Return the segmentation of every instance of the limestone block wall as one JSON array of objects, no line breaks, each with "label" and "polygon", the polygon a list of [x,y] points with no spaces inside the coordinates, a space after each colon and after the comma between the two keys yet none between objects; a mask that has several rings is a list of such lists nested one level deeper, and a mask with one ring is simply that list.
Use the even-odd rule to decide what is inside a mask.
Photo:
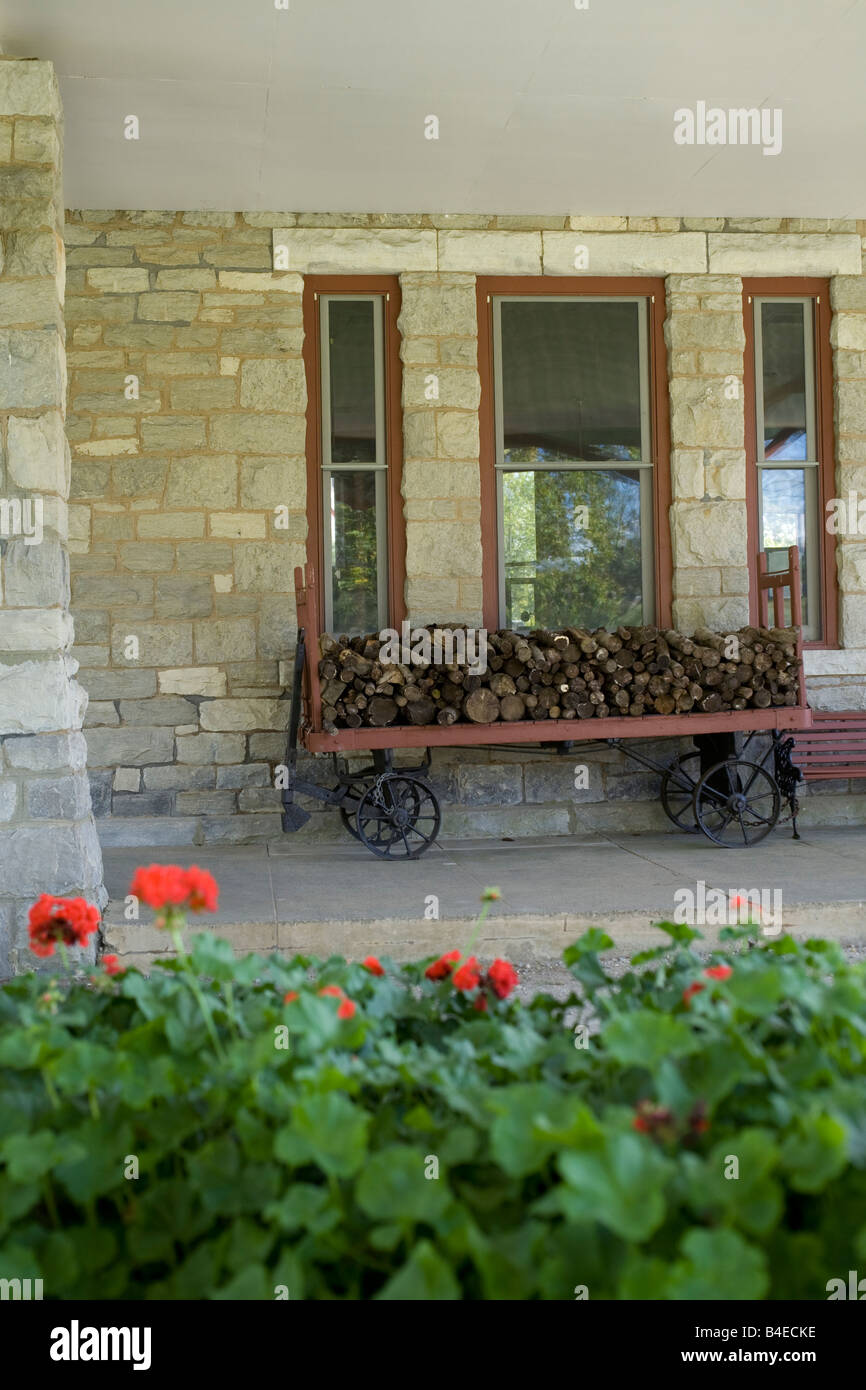
[{"label": "limestone block wall", "polygon": [[280,833],[270,766],[284,760],[287,711],[278,669],[294,642],[293,568],[304,560],[306,391],[302,360],[301,278],[270,271],[270,233],[231,213],[71,213],[67,227],[67,322],[70,340],[68,432],[74,457],[70,518],[76,651],[91,701],[87,717],[88,758],[96,815],[113,817],[102,829],[104,843],[177,843],[265,836]]},{"label": "limestone block wall", "polygon": [[418,622],[437,622],[447,613],[449,621],[480,625],[482,619],[479,444],[480,381],[477,364],[477,317],[474,274],[405,272],[401,277],[402,308],[399,323],[403,367],[404,445],[403,490],[407,537],[406,605]]},{"label": "limestone block wall", "polygon": [[[105,211],[69,213],[67,220],[67,322],[70,341],[69,431],[73,452],[70,540],[76,648],[91,701],[86,732],[94,802],[106,844],[259,839],[280,833],[272,768],[283,759],[288,702],[280,666],[293,646],[292,568],[304,558],[306,504],[301,296],[305,274],[391,274],[400,276],[407,606],[418,621],[480,622],[482,578],[479,468],[477,275],[574,275],[575,248],[585,248],[589,275],[665,277],[669,388],[675,621],[686,629],[703,622],[724,630],[746,622],[748,609],[742,278],[756,275],[825,276],[832,280],[839,489],[866,484],[866,306],[861,275],[864,223],[797,219],[560,217]],[[595,749],[574,760],[590,764],[589,785],[577,796],[569,759],[544,766],[527,753],[443,752],[434,761],[448,833],[532,834],[580,829],[587,814],[597,828],[664,826],[653,777],[631,771],[616,752]],[[838,547],[844,650],[807,654],[814,703],[839,707],[866,703],[866,598],[861,539],[855,535]],[[340,835],[336,817],[315,804],[305,835]],[[823,816],[866,816],[859,788],[836,784],[849,800]]]},{"label": "limestone block wall", "polygon": [[674,624],[689,632],[702,623],[723,632],[748,624],[749,584],[745,510],[746,488],[744,426],[742,280],[734,275],[670,275],[667,280],[666,344],[668,356],[671,426],[671,534],[673,557]]},{"label": "limestone block wall", "polygon": [[[63,426],[66,378],[63,309],[64,270],[61,191],[61,108],[51,63],[0,57],[0,978],[41,963],[28,951],[27,911],[40,893],[83,897],[100,906],[105,902],[100,850],[91,813],[81,726],[87,694],[75,680],[66,542],[70,464]],[[96,942],[85,953],[91,960]]]}]

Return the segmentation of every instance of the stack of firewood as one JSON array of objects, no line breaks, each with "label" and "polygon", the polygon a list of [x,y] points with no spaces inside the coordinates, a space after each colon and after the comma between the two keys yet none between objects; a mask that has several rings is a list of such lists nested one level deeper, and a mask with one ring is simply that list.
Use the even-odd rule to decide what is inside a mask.
[{"label": "stack of firewood", "polygon": [[489,632],[486,644],[486,671],[477,675],[466,665],[403,664],[380,660],[382,645],[377,635],[350,638],[321,636],[319,670],[323,728],[332,733],[336,728],[381,727],[402,723],[449,726],[459,721],[486,725],[498,721],[588,719],[610,716],[668,715],[797,705],[798,696],[795,630],[748,627],[724,636],[700,627],[691,637],[646,626],[592,631],[570,628],[555,631],[537,630],[524,634],[508,630]]}]

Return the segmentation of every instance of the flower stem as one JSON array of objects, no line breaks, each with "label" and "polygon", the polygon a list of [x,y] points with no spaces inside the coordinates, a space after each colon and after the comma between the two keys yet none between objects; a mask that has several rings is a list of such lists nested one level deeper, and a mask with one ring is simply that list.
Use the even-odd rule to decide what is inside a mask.
[{"label": "flower stem", "polygon": [[65,944],[61,939],[57,943],[66,974],[71,976],[72,971],[69,956],[67,952]]},{"label": "flower stem", "polygon": [[56,1088],[47,1073],[43,1069],[42,1074],[46,1090],[52,1105],[55,1110],[60,1109],[60,1103]]},{"label": "flower stem", "polygon": [[463,952],[464,961],[471,954],[471,950],[476,940],[481,927],[489,912],[490,906],[490,901],[485,901],[482,905],[481,911],[476,919],[472,933],[469,942]]},{"label": "flower stem", "polygon": [[223,991],[226,1002],[227,1010],[232,1022],[235,1032],[239,1034],[240,1030],[238,1021],[234,1005],[232,981],[226,981],[223,987]]}]

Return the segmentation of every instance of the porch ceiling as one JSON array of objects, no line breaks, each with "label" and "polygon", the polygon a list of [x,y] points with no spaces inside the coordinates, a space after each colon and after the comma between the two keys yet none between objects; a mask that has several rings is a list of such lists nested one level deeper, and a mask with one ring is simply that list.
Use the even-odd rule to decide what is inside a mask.
[{"label": "porch ceiling", "polygon": [[[568,0],[291,0],[285,12],[263,0],[5,0],[0,41],[6,54],[52,59],[59,73],[66,115],[65,185],[67,206],[89,208],[378,211],[866,217],[863,61],[866,54],[866,5],[856,0],[592,0],[584,11]],[[701,101],[720,107],[781,107],[784,145],[778,157],[749,146],[677,146],[673,139],[673,112]],[[123,119],[131,113],[140,119],[140,141],[123,139]],[[423,138],[426,115],[440,118],[439,141]]]}]

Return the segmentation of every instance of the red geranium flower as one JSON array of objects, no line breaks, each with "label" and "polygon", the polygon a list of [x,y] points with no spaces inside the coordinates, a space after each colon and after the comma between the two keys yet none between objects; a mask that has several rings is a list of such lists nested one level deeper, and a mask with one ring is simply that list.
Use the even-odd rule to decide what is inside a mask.
[{"label": "red geranium flower", "polygon": [[376,976],[384,976],[385,971],[376,957],[369,955],[362,962],[363,967]]},{"label": "red geranium flower", "polygon": [[477,1011],[486,1012],[488,1008],[487,1000],[484,994],[480,994],[475,1000],[474,1005],[474,1009]]},{"label": "red geranium flower", "polygon": [[346,998],[340,1004],[337,1010],[337,1017],[341,1019],[348,1019],[354,1016],[356,1009],[354,1002]]},{"label": "red geranium flower", "polygon": [[470,956],[456,971],[453,977],[453,983],[456,988],[462,990],[473,990],[480,982],[481,976],[476,957]]},{"label": "red geranium flower", "polygon": [[201,869],[195,865],[191,865],[186,871],[187,890],[189,897],[189,909],[194,912],[205,911],[216,911],[218,906],[218,886],[212,875],[207,871]]},{"label": "red geranium flower", "polygon": [[682,998],[685,1006],[690,1007],[689,1001],[691,997],[702,991],[706,988],[701,982],[694,982],[685,989],[684,989]]},{"label": "red geranium flower", "polygon": [[510,963],[501,959],[495,959],[488,969],[487,978],[492,988],[499,998],[504,999],[510,994],[519,981],[518,973]]},{"label": "red geranium flower", "polygon": [[703,973],[704,975],[713,979],[724,981],[731,976],[733,972],[732,967],[725,965],[719,965],[705,969]]},{"label": "red geranium flower", "polygon": [[645,1133],[650,1132],[651,1128],[650,1124],[647,1118],[643,1114],[638,1114],[633,1118],[632,1127],[640,1132]]},{"label": "red geranium flower", "polygon": [[184,902],[188,893],[185,872],[180,866],[174,865],[151,864],[151,866],[137,868],[130,887],[131,893],[152,908],[158,910],[170,907],[180,907]]},{"label": "red geranium flower", "polygon": [[344,998],[344,991],[339,987],[333,984],[322,987],[318,992],[320,995],[331,996],[339,998]]},{"label": "red geranium flower", "polygon": [[104,970],[107,975],[112,976],[124,973],[124,968],[120,965],[119,958],[116,954],[107,954],[102,957],[102,963]]},{"label": "red geranium flower", "polygon": [[33,954],[42,957],[52,956],[56,942],[62,942],[66,946],[83,946],[87,944],[88,937],[98,929],[100,918],[98,908],[88,905],[82,897],[71,899],[42,894],[28,912],[30,944]]},{"label": "red geranium flower", "polygon": [[291,990],[285,994],[283,1002],[286,1003],[293,1002],[298,999],[299,995],[297,991]]},{"label": "red geranium flower", "polygon": [[425,976],[432,980],[439,980],[448,976],[454,968],[454,962],[460,959],[460,950],[455,950],[441,956],[425,969]]},{"label": "red geranium flower", "polygon": [[195,865],[186,870],[177,865],[154,864],[137,869],[130,888],[130,892],[158,912],[174,908],[185,908],[195,913],[204,910],[213,911],[217,910],[218,890],[216,882],[211,874]]}]

